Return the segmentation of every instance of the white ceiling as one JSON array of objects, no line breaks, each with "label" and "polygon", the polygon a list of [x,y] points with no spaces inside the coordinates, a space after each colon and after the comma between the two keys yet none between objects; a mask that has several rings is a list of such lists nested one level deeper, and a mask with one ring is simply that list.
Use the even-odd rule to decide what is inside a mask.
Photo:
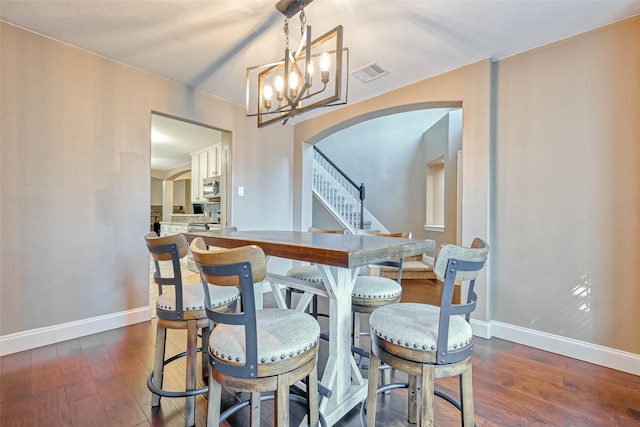
[{"label": "white ceiling", "polygon": [[[311,25],[314,38],[340,24],[344,27],[344,43],[350,50],[350,71],[376,61],[391,73],[367,84],[350,77],[348,103],[354,103],[452,69],[487,58],[499,59],[608,24],[640,13],[640,0],[316,0],[306,6],[307,24]],[[0,0],[0,19],[112,59],[192,86],[243,106],[245,95],[245,71],[247,67],[281,59],[284,50],[283,15],[275,10],[276,0],[140,0],[132,1],[92,0]],[[293,46],[297,46],[299,24],[296,16],[290,23]],[[321,113],[321,109],[297,117],[289,122],[294,123]]]}]

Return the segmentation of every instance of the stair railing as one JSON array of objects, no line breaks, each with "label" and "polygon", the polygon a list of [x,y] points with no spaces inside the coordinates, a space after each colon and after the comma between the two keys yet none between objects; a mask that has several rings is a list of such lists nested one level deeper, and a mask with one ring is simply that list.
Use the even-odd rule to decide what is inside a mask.
[{"label": "stair railing", "polygon": [[[329,203],[335,207],[344,206],[350,199],[359,201],[360,207],[358,229],[364,229],[364,211],[365,189],[364,183],[358,184],[344,173],[343,171],[320,150],[314,146],[314,162],[319,167],[313,168],[319,172],[314,174],[314,186]],[[349,223],[355,225],[351,220],[352,216],[350,212],[345,212],[340,209],[336,210],[344,216]],[[328,183],[331,181],[337,182],[338,186],[333,186]]]}]

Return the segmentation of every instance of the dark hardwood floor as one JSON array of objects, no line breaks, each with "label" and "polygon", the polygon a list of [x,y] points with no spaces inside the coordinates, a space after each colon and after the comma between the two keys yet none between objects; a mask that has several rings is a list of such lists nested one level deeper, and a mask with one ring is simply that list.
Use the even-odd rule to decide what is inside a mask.
[{"label": "dark hardwood floor", "polygon": [[[72,426],[76,427],[105,426],[184,426],[184,399],[163,399],[160,412],[153,416],[150,407],[150,393],[146,386],[146,377],[152,368],[156,321],[147,322],[6,356],[0,358],[0,425],[4,427],[31,426]],[[588,427],[595,426],[640,426],[640,377],[605,368],[498,339],[487,340],[476,338],[473,359],[473,383],[477,425],[485,427],[528,426]],[[400,389],[379,397],[378,426],[408,426],[406,419],[406,390]],[[437,399],[435,426],[459,426],[459,413],[441,399]],[[166,384],[176,391],[184,386],[184,360],[180,360],[167,367]],[[184,345],[185,333],[170,330],[167,354],[179,353]],[[206,399],[200,395],[197,399],[196,426],[206,426]],[[458,395],[456,379],[437,380],[437,388],[454,396]],[[360,426],[358,407],[344,418],[338,425],[344,427]],[[246,411],[242,411],[230,419],[226,425],[240,427],[249,425]],[[264,425],[273,425],[271,402],[265,402],[262,414]],[[293,420],[297,420],[304,410],[296,404],[292,404]],[[241,397],[227,392],[224,404],[229,405]],[[394,372],[394,382],[403,382],[406,378],[402,373]],[[409,300],[420,294],[410,291],[406,294]],[[326,353],[321,346],[321,356]]]}]

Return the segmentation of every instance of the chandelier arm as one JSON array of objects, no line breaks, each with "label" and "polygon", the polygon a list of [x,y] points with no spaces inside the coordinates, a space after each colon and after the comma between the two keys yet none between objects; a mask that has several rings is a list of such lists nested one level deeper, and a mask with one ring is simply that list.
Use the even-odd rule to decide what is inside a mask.
[{"label": "chandelier arm", "polygon": [[308,94],[299,100],[304,100],[314,96],[321,93],[326,89],[327,85],[325,82],[323,85],[323,88],[313,93]]},{"label": "chandelier arm", "polygon": [[298,58],[301,54],[303,48],[307,50],[311,47],[311,27],[307,26],[305,32],[304,30],[297,49],[296,50],[295,54],[292,55],[293,58]]},{"label": "chandelier arm", "polygon": [[288,105],[291,105],[291,101],[289,93],[289,82],[290,64],[293,62],[295,65],[295,57],[292,56],[289,50],[288,45],[285,50],[284,69],[284,73],[283,77],[284,79],[283,96],[286,101]]}]

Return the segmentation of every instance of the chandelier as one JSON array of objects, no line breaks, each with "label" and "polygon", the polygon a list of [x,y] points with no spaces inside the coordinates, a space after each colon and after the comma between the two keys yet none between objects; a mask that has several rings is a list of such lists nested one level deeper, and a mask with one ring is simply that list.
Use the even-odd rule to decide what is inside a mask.
[{"label": "chandelier", "polygon": [[[304,6],[313,0],[280,0],[276,5],[276,9],[285,15],[284,27],[285,43],[284,58],[276,62],[249,67],[246,72],[246,97],[245,112],[247,116],[257,116],[259,128],[281,121],[285,125],[289,119],[302,113],[316,108],[346,104],[348,85],[348,49],[343,47],[343,27],[338,26],[315,40],[311,40],[311,26],[306,25],[306,18]],[[289,20],[299,13],[301,41],[296,50],[292,51],[289,46]],[[343,63],[347,64],[343,76]]]}]

